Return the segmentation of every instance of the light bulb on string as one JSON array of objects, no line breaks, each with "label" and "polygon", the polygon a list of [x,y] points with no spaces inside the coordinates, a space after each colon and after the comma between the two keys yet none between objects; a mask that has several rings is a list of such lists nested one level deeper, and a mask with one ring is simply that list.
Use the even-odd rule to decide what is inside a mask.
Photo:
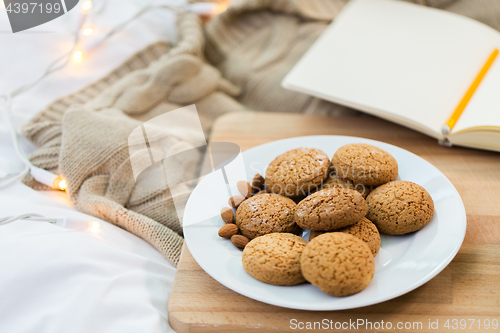
[{"label": "light bulb on string", "polygon": [[65,179],[61,176],[55,174],[44,169],[39,168],[31,165],[30,172],[31,176],[38,182],[58,190],[65,191],[67,188],[67,183]]},{"label": "light bulb on string", "polygon": [[58,189],[62,191],[65,191],[67,188],[67,183],[65,179],[59,176],[60,177],[57,177],[53,183],[53,188]]},{"label": "light bulb on string", "polygon": [[81,7],[84,12],[85,12],[91,9],[93,5],[92,1],[91,0],[87,0],[83,2],[82,7]]},{"label": "light bulb on string", "polygon": [[96,221],[91,221],[90,220],[89,225],[88,231],[90,231],[94,233],[98,232],[98,231],[100,227],[100,223]]},{"label": "light bulb on string", "polygon": [[188,6],[188,11],[199,15],[203,17],[210,17],[221,13],[227,10],[229,5],[230,1],[223,1],[218,3],[210,2],[196,2]]},{"label": "light bulb on string", "polygon": [[88,27],[83,30],[83,34],[87,36],[92,34],[93,33],[93,29],[90,27]]},{"label": "light bulb on string", "polygon": [[217,4],[214,9],[214,14],[217,15],[222,13],[227,10],[227,9],[229,5],[229,1],[225,1],[227,2],[222,2]]},{"label": "light bulb on string", "polygon": [[55,219],[54,225],[61,227],[78,231],[87,231],[95,233],[99,231],[100,227],[100,223],[96,221],[78,218],[66,217],[60,217]]},{"label": "light bulb on string", "polygon": [[80,61],[81,60],[83,56],[83,52],[79,50],[75,51],[73,55],[73,59],[76,61]]}]

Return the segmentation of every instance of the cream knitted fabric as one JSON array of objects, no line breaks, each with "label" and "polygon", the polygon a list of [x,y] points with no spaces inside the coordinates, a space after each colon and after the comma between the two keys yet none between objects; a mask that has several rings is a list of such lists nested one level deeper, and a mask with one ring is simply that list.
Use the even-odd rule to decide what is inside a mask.
[{"label": "cream knitted fabric", "polygon": [[[205,37],[199,19],[191,13],[178,14],[179,43],[173,48],[161,41],[138,53],[104,78],[76,93],[58,100],[39,113],[25,128],[25,135],[39,147],[30,157],[33,164],[64,176],[68,182],[68,193],[75,206],[82,211],[114,223],[151,243],[175,265],[178,260],[182,243],[182,231],[169,189],[146,189],[136,185],[131,168],[127,144],[128,134],[143,122],[185,105],[196,104],[207,137],[213,122],[217,117],[230,111],[245,110],[273,111],[322,114],[358,114],[348,108],[311,97],[282,89],[280,83],[286,74],[344,6],[348,0],[236,0],[228,10],[210,21],[205,28]],[[408,0],[419,4],[433,6],[470,16],[500,29],[500,0]],[[29,177],[24,182],[36,189],[47,189]],[[183,195],[190,194],[187,188]]]}]

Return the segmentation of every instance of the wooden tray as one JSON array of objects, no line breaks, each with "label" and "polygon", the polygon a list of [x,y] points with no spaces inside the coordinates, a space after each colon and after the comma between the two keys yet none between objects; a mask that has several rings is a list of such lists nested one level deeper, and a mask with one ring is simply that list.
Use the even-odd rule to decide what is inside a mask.
[{"label": "wooden tray", "polygon": [[[463,246],[449,266],[433,279],[416,290],[395,299],[375,305],[351,310],[324,312],[316,312],[292,310],[269,305],[242,296],[221,285],[202,270],[184,245],[168,307],[170,325],[178,332],[269,332],[298,331],[302,325],[307,332],[307,323],[319,330],[318,323],[331,325],[340,322],[346,331],[369,332],[500,332],[500,157],[498,153],[456,147],[448,148],[439,146],[436,140],[419,133],[383,120],[367,116],[355,117],[331,117],[266,113],[247,113],[239,112],[229,114],[219,119],[214,126],[211,136],[211,141],[224,141],[236,143],[244,150],[271,141],[292,137],[308,135],[350,135],[383,141],[404,148],[427,160],[443,172],[455,186],[463,199],[467,214],[467,232]],[[365,324],[355,328],[350,324],[363,319]],[[492,319],[498,320],[499,328],[493,330],[491,324]],[[466,329],[460,329],[460,319],[466,319]],[[486,319],[490,320],[490,329],[485,329]],[[387,322],[391,322],[393,329],[387,329]],[[435,327],[439,329],[429,329],[430,322]],[[395,326],[400,322],[404,324],[402,328]]]}]

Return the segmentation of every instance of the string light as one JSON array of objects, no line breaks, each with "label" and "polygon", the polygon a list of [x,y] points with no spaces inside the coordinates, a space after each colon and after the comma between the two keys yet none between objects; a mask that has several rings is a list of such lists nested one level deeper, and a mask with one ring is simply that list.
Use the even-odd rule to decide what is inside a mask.
[{"label": "string light", "polygon": [[57,226],[65,228],[74,230],[81,231],[97,232],[100,228],[100,224],[96,221],[75,218],[63,217],[60,217],[53,219],[56,222],[50,222]]},{"label": "string light", "polygon": [[93,4],[91,0],[87,0],[83,2],[82,6],[82,10],[84,11],[88,11],[92,8]]},{"label": "string light", "polygon": [[19,145],[19,138],[21,135],[15,124],[12,112],[11,102],[12,98],[26,91],[51,74],[65,67],[68,62],[72,59],[76,62],[80,62],[84,57],[84,51],[88,52],[93,50],[110,37],[119,31],[123,30],[129,23],[145,13],[152,10],[159,9],[167,9],[177,13],[189,11],[196,14],[209,16],[219,14],[225,11],[231,1],[226,1],[218,4],[214,3],[196,3],[190,4],[184,7],[174,7],[166,5],[148,6],[145,7],[128,20],[116,26],[103,36],[97,38],[78,49],[80,33],[87,36],[93,34],[93,28],[89,27],[83,28],[88,15],[93,5],[92,0],[85,0],[81,6],[82,14],[77,18],[72,49],[68,52],[53,61],[49,66],[41,75],[31,82],[29,82],[8,94],[1,96],[5,101],[5,109],[11,130],[12,137],[17,154],[25,164],[25,169],[21,172],[17,174],[8,174],[7,176],[0,178],[0,188],[7,186],[22,178],[28,174],[31,174],[35,180],[47,186],[64,191],[67,189],[67,183],[65,179],[48,171],[34,166]]},{"label": "string light", "polygon": [[217,4],[214,10],[214,14],[217,15],[226,11],[229,5],[229,1],[225,1],[227,2],[222,2]]},{"label": "string light", "polygon": [[226,1],[224,2],[217,3],[209,2],[197,2],[192,4],[188,6],[188,11],[195,13],[202,16],[208,16],[217,15],[223,12],[227,9],[230,2],[231,1]]},{"label": "string light", "polygon": [[55,175],[55,174],[44,169],[39,168],[31,165],[30,173],[35,180],[40,183],[58,190],[65,191],[67,188],[67,183],[65,179],[61,176]]},{"label": "string light", "polygon": [[87,36],[92,34],[93,30],[92,28],[88,27],[89,28],[85,28],[83,31],[83,34]]},{"label": "string light", "polygon": [[83,56],[83,52],[79,50],[75,52],[74,51],[73,58],[73,59],[77,61],[81,60],[82,56]]},{"label": "string light", "polygon": [[94,232],[94,233],[98,232],[98,231],[100,227],[100,223],[96,221],[91,221],[90,220],[89,225],[88,231]]},{"label": "string light", "polygon": [[[45,71],[33,81],[22,86],[10,93],[0,97],[3,97],[5,101],[5,110],[7,114],[7,119],[11,128],[11,133],[15,148],[18,155],[25,164],[25,169],[21,172],[17,174],[10,174],[0,179],[1,184],[0,188],[8,185],[22,178],[29,173],[38,182],[56,189],[63,191],[67,190],[67,181],[62,177],[40,168],[33,165],[19,145],[19,138],[20,134],[16,126],[13,118],[11,102],[12,98],[29,89],[50,74],[65,67],[69,60],[81,61],[83,58],[83,51],[76,49],[79,40],[80,32],[87,36],[93,34],[93,29],[90,27],[82,28],[93,5],[92,0],[85,0],[82,5],[82,14],[77,20],[76,32],[74,34],[74,40],[72,48],[69,52],[54,60]],[[204,5],[200,3],[192,4],[182,9],[165,5],[146,7],[140,11],[129,20],[117,26],[105,35],[95,40],[84,47],[85,51],[90,51],[114,34],[122,29],[133,20],[150,10],[161,8],[165,9],[169,9],[175,12],[188,11],[202,15],[216,15],[225,11],[228,6],[228,2],[225,3]],[[96,221],[64,217],[54,218],[47,218],[39,214],[31,213],[10,217],[0,218],[0,226],[11,223],[18,220],[25,220],[45,222],[51,223],[58,226],[75,230],[97,233],[100,229],[100,223]],[[0,1],[0,9],[5,8],[3,1]]]},{"label": "string light", "polygon": [[67,188],[67,183],[65,179],[59,176],[59,177],[56,178],[53,184],[53,188],[60,189],[58,190],[65,191]]}]

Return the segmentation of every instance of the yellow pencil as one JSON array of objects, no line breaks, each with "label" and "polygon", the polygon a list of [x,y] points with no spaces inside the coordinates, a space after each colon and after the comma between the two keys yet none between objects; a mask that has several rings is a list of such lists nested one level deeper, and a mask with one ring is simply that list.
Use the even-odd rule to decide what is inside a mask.
[{"label": "yellow pencil", "polygon": [[451,131],[455,125],[468,103],[491,66],[499,53],[499,49],[495,49],[489,57],[479,73],[458,105],[455,110],[446,123],[442,126],[442,135],[448,135]]}]

